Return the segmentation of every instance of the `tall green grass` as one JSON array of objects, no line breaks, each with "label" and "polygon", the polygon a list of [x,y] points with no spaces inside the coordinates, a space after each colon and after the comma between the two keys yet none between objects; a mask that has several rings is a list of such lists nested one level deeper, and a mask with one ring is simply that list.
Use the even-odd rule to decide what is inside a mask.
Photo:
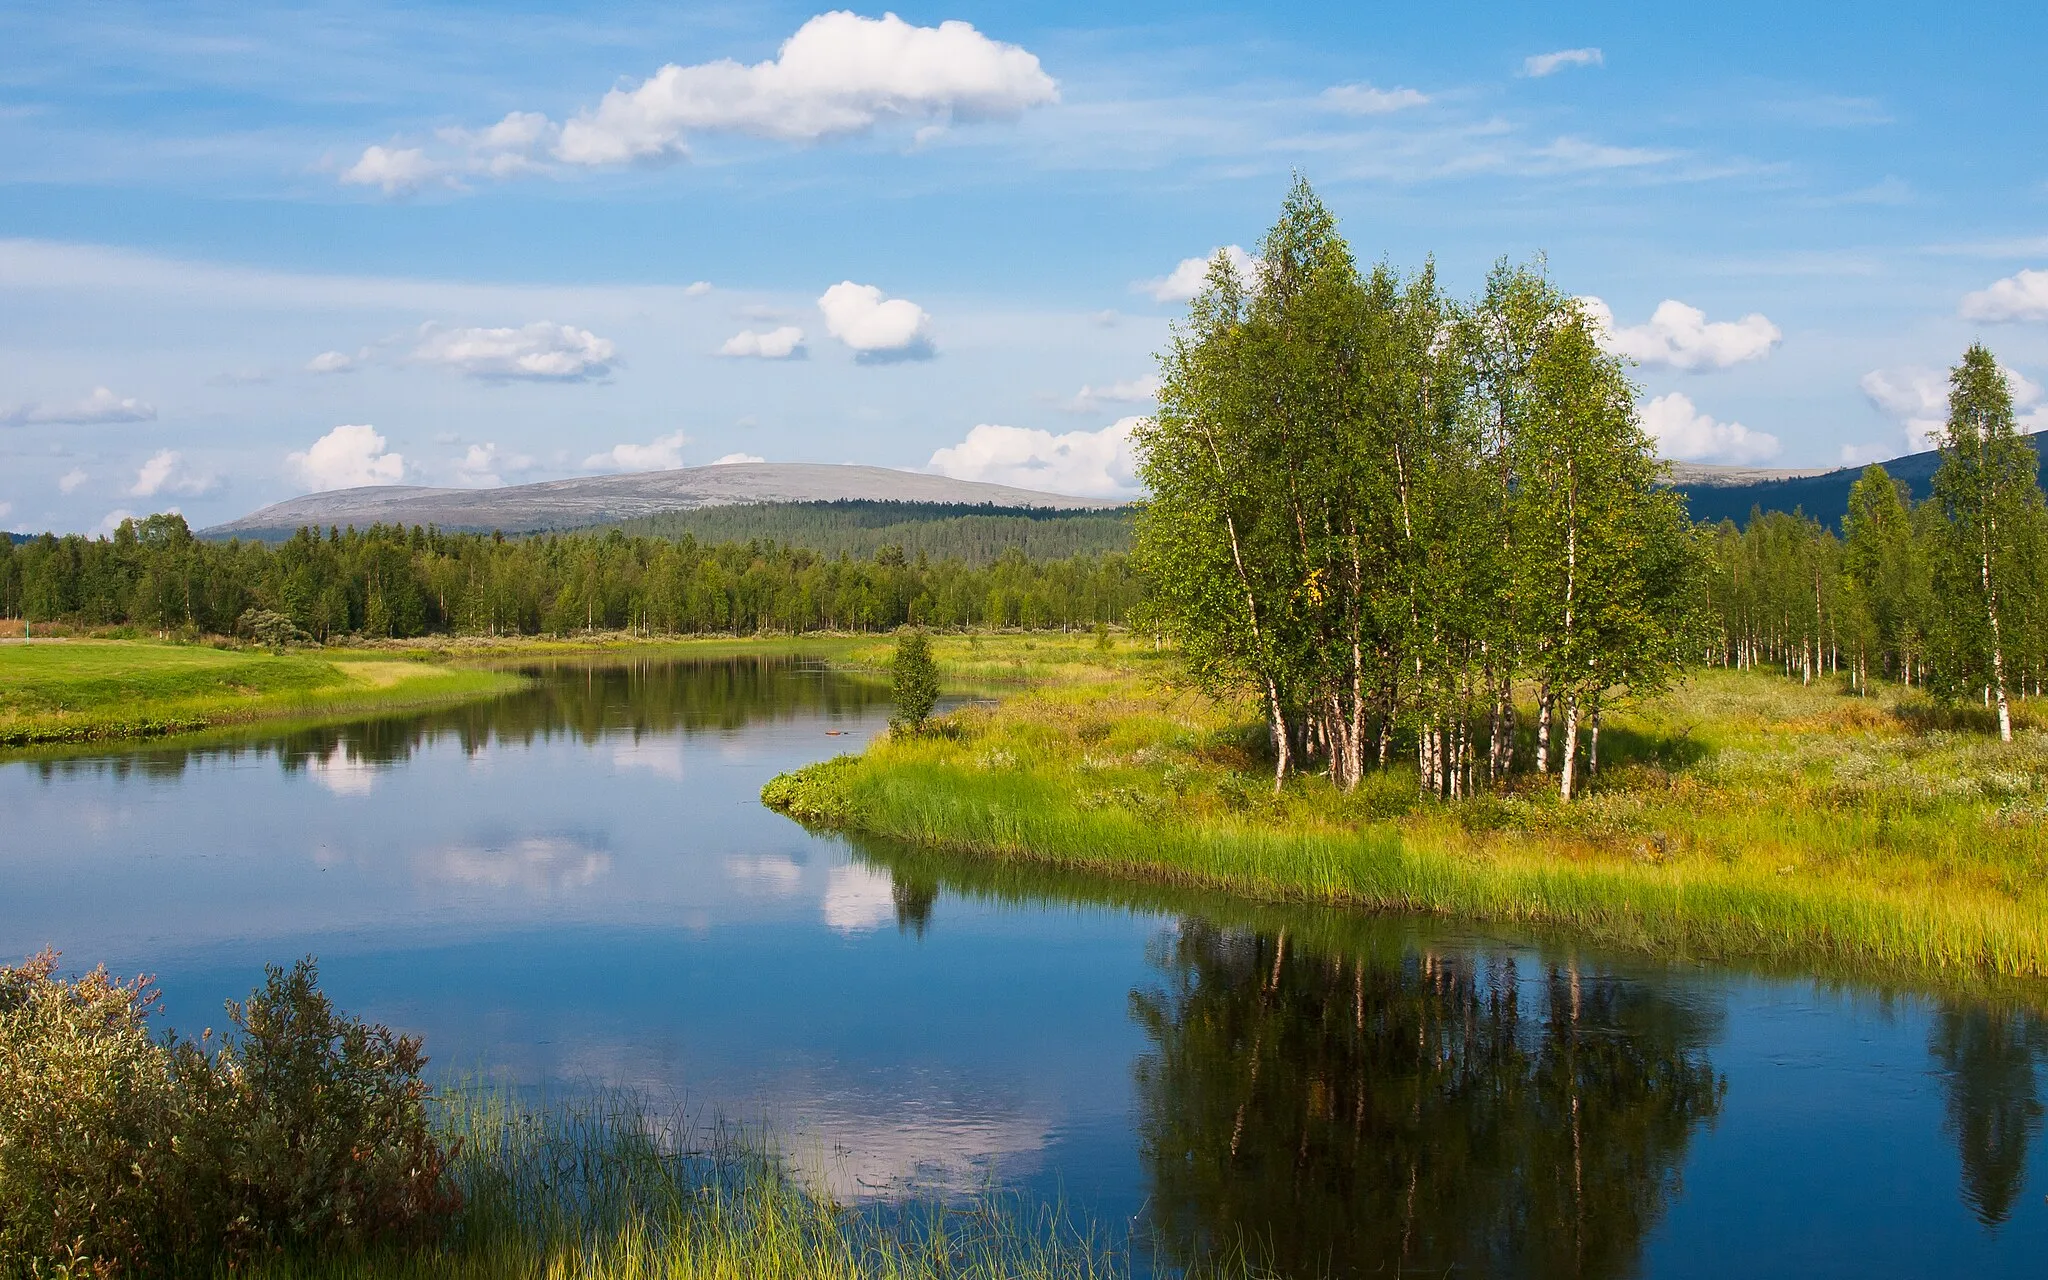
[{"label": "tall green grass", "polygon": [[0,647],[0,745],[11,746],[156,736],[260,719],[351,715],[486,697],[521,687],[522,677],[506,672],[363,654],[282,654],[136,641],[69,640],[45,645]]},{"label": "tall green grass", "polygon": [[451,1170],[466,1202],[449,1240],[439,1248],[357,1256],[273,1259],[249,1274],[279,1280],[445,1280],[528,1276],[540,1280],[753,1280],[1110,1280],[1128,1273],[1127,1261],[1053,1211],[992,1194],[956,1207],[935,1203],[854,1208],[806,1188],[787,1171],[760,1135],[736,1130],[694,1135],[686,1125],[655,1125],[633,1098],[617,1094],[559,1105],[532,1105],[489,1089],[458,1089],[441,1096],[441,1129],[458,1151]]},{"label": "tall green grass", "polygon": [[1245,708],[1213,703],[1127,666],[1122,673],[1048,684],[990,709],[958,711],[931,736],[880,741],[866,753],[776,779],[763,797],[800,819],[986,858],[1024,860],[1288,901],[1317,902],[1566,927],[1608,944],[1696,957],[1745,957],[1948,975],[2035,979],[2048,975],[2048,736],[2033,730],[2010,747],[1943,726],[1918,702],[1873,702],[1754,674],[1708,673],[1662,700],[1609,717],[1603,772],[1584,800],[1563,806],[1535,778],[1505,792],[1451,804],[1419,799],[1412,768],[1397,768],[1345,796],[1318,778],[1297,779],[1275,798],[1246,748]]}]

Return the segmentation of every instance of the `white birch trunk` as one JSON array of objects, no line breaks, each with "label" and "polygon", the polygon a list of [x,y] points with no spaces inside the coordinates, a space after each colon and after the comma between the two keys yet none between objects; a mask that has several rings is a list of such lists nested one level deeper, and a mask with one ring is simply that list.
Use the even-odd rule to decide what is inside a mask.
[{"label": "white birch trunk", "polygon": [[1563,730],[1564,738],[1562,753],[1560,791],[1561,799],[1568,804],[1573,798],[1574,790],[1579,708],[1576,695],[1567,695]]}]

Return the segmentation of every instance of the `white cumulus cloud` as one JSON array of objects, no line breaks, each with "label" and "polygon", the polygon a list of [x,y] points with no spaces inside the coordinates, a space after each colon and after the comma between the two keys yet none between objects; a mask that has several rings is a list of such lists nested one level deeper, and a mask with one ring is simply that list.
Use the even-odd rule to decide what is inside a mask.
[{"label": "white cumulus cloud", "polygon": [[1058,85],[1030,51],[989,38],[965,21],[945,21],[934,27],[916,26],[891,13],[876,19],[838,10],[812,17],[784,42],[773,59],[749,65],[730,59],[686,66],[670,63],[636,85],[613,88],[595,105],[560,123],[535,112],[513,112],[484,130],[442,129],[432,155],[425,147],[371,146],[340,175],[343,183],[380,187],[387,195],[406,195],[431,185],[457,187],[468,177],[503,178],[570,167],[604,166],[686,155],[691,134],[737,134],[798,143],[860,133],[892,120],[920,124],[920,137],[954,123],[1014,119],[1028,109],[1058,102]]},{"label": "white cumulus cloud", "polygon": [[[1868,371],[1860,380],[1860,387],[1875,408],[1901,421],[1909,452],[1936,448],[1947,428],[1949,384],[1947,373],[1921,368]],[[2041,386],[2011,368],[2000,366],[2008,385],[2020,431],[2048,431],[2048,406]]]},{"label": "white cumulus cloud", "polygon": [[1388,114],[1428,104],[1429,96],[1411,88],[1380,89],[1364,82],[1330,87],[1321,94],[1321,101],[1329,109],[1347,114],[1360,115],[1375,115]]},{"label": "white cumulus cloud", "polygon": [[1185,302],[1193,298],[1203,287],[1211,263],[1217,254],[1225,254],[1238,275],[1249,282],[1255,278],[1259,260],[1238,245],[1232,244],[1211,251],[1208,256],[1183,259],[1165,276],[1138,282],[1133,285],[1134,290],[1166,303]]},{"label": "white cumulus cloud", "polygon": [[336,350],[329,350],[318,355],[309,360],[304,367],[306,372],[317,374],[333,374],[353,371],[359,365],[359,357]]},{"label": "white cumulus cloud", "polygon": [[405,463],[401,454],[386,451],[386,440],[371,424],[348,424],[335,427],[304,451],[288,454],[286,461],[293,474],[310,492],[397,483],[403,478]]},{"label": "white cumulus cloud", "polygon": [[102,385],[81,401],[65,404],[24,403],[0,410],[0,426],[45,425],[95,425],[151,421],[158,415],[155,407],[132,397],[122,397]]},{"label": "white cumulus cloud", "polygon": [[718,466],[727,465],[762,463],[766,461],[764,457],[741,452],[735,452],[723,455],[711,461],[708,465]]},{"label": "white cumulus cloud", "polygon": [[784,325],[769,331],[759,332],[745,330],[728,339],[718,350],[720,356],[771,359],[801,358],[805,355],[804,334],[801,328],[791,325]]},{"label": "white cumulus cloud", "polygon": [[128,491],[130,496],[147,497],[166,492],[194,495],[206,493],[215,485],[215,479],[212,475],[196,473],[186,466],[180,453],[164,448],[157,451],[148,458],[139,470],[135,481]]},{"label": "white cumulus cloud", "polygon": [[1758,463],[1776,456],[1781,448],[1778,438],[1770,434],[1753,431],[1736,422],[1721,422],[1698,410],[1688,397],[1676,392],[1654,398],[1641,411],[1642,428],[1656,441],[1660,456],[1674,460],[1703,461],[1741,465]]},{"label": "white cumulus cloud", "polygon": [[344,184],[380,187],[387,195],[406,195],[414,193],[426,186],[450,183],[453,175],[447,162],[429,158],[422,148],[391,148],[374,145],[367,147],[357,162],[341,172],[340,179]]},{"label": "white cumulus cloud", "polygon": [[1540,78],[1568,68],[1586,66],[1604,66],[1603,52],[1598,47],[1581,47],[1528,56],[1523,63],[1523,73],[1529,77]]},{"label": "white cumulus cloud", "polygon": [[1893,370],[1874,370],[1863,375],[1858,384],[1872,404],[1881,411],[1901,421],[1909,453],[1933,447],[1946,427],[1948,384],[1945,374],[1929,370],[1908,368]]},{"label": "white cumulus cloud", "polygon": [[[91,532],[92,536],[110,539],[124,521],[135,519],[137,513],[124,508],[109,511]],[[177,508],[168,509],[169,513],[177,513]]]},{"label": "white cumulus cloud", "polygon": [[89,476],[82,468],[73,467],[60,477],[57,482],[57,486],[62,494],[69,495],[85,483]]},{"label": "white cumulus cloud", "polygon": [[922,308],[907,299],[889,298],[877,286],[858,284],[849,280],[831,286],[816,301],[829,334],[856,352],[856,358],[867,363],[930,358],[934,353],[929,331],[930,317]]},{"label": "white cumulus cloud", "polygon": [[1094,432],[1080,431],[1056,434],[1044,430],[992,424],[976,425],[959,444],[935,451],[927,469],[947,476],[1085,496],[1127,496],[1137,491],[1136,461],[1130,433],[1144,419],[1132,415]]},{"label": "white cumulus cloud", "polygon": [[463,457],[454,461],[454,471],[457,484],[464,487],[492,487],[503,483],[503,474],[530,471],[536,464],[535,459],[527,455],[501,452],[495,443],[470,444]]},{"label": "white cumulus cloud", "polygon": [[1753,313],[1735,321],[1709,322],[1702,310],[1669,298],[1660,303],[1646,324],[1624,327],[1616,325],[1610,307],[1596,296],[1578,300],[1601,334],[1602,344],[1609,352],[1634,359],[1642,364],[1694,371],[1726,368],[1736,364],[1764,358],[1783,337],[1780,329],[1760,313]]},{"label": "white cumulus cloud", "polygon": [[468,376],[489,380],[584,381],[605,376],[616,356],[615,343],[584,329],[542,321],[515,328],[426,329],[413,354],[415,360],[452,369]]},{"label": "white cumulus cloud", "polygon": [[1963,318],[1983,322],[2039,321],[2048,319],[2048,270],[2022,270],[2013,276],[1998,280],[1985,289],[1966,294],[1961,302],[1960,313]]},{"label": "white cumulus cloud", "polygon": [[686,433],[678,431],[655,439],[647,444],[621,443],[606,451],[586,457],[583,466],[590,470],[641,471],[677,469],[683,466],[681,450],[690,441]]},{"label": "white cumulus cloud", "polygon": [[1097,412],[1104,404],[1126,404],[1149,403],[1156,399],[1161,383],[1157,376],[1148,374],[1133,379],[1117,381],[1104,386],[1083,385],[1074,396],[1060,403],[1060,407],[1068,412],[1087,413]]}]

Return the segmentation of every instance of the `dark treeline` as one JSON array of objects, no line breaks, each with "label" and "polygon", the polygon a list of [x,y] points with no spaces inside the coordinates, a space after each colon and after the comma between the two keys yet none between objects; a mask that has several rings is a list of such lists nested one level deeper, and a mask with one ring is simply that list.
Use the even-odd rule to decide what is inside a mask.
[{"label": "dark treeline", "polygon": [[1714,629],[1700,657],[1711,665],[1780,670],[1803,681],[1840,672],[1859,690],[1876,678],[1902,681],[1948,699],[1979,700],[1998,709],[2002,736],[2010,737],[2009,698],[2040,693],[2048,674],[2048,602],[2041,593],[2041,575],[2048,566],[2048,522],[2034,448],[2016,432],[2008,382],[1989,351],[1974,345],[1951,373],[1950,417],[1928,499],[1914,504],[1907,486],[1878,466],[1869,466],[1851,490],[1841,536],[1806,515],[1755,512],[1744,529],[1727,520],[1713,534],[1708,592]]},{"label": "dark treeline", "polygon": [[596,532],[520,538],[393,527],[302,532],[283,543],[201,541],[172,513],[122,523],[111,539],[46,535],[22,544],[0,544],[0,616],[214,634],[232,634],[250,609],[280,613],[313,639],[462,633],[488,635],[620,630],[672,634],[890,630],[902,625],[1066,627],[1120,621],[1138,600],[1139,588],[1126,557],[1114,553],[1035,562],[1013,547],[983,566],[910,554],[891,544],[862,559],[758,541],[713,544]]},{"label": "dark treeline", "polygon": [[833,557],[843,553],[864,560],[893,545],[914,560],[920,553],[933,560],[956,559],[976,568],[989,565],[1014,548],[1033,561],[1130,551],[1133,519],[1129,509],[1075,511],[979,505],[860,500],[822,502],[742,504],[663,513],[618,523],[626,535],[678,539],[689,535],[701,543],[760,542],[790,545]]}]

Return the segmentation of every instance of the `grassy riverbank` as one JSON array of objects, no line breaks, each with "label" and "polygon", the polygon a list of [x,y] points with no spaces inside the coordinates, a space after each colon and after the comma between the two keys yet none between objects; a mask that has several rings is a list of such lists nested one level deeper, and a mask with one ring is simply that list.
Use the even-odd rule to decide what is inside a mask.
[{"label": "grassy riverbank", "polygon": [[657,659],[808,656],[850,667],[887,663],[888,650],[872,637],[826,636],[654,640],[629,633],[599,633],[572,639],[441,637],[275,654],[265,650],[143,640],[74,638],[0,645],[0,747],[100,742],[188,733],[262,721],[306,724],[490,697],[522,687],[525,678],[510,668],[561,662],[622,662],[644,657]]},{"label": "grassy riverbank", "polygon": [[1412,765],[1399,765],[1345,797],[1319,778],[1296,778],[1276,797],[1262,773],[1255,708],[1212,701],[1174,683],[1171,665],[1147,650],[1103,653],[1088,641],[1032,640],[937,641],[948,674],[978,680],[1011,659],[1032,664],[1042,683],[997,705],[961,708],[922,738],[880,740],[866,752],[776,778],[763,797],[802,820],[990,858],[1022,860],[1219,889],[1259,898],[1358,905],[1571,928],[1608,944],[1700,957],[1735,956],[1959,975],[2048,977],[2048,738],[2029,714],[2011,746],[1986,736],[1972,711],[1945,713],[1911,696],[1849,697],[1832,683],[1804,687],[1772,675],[1705,672],[1658,700],[1610,715],[1602,740],[1603,770],[1580,801],[1564,806],[1540,777],[1508,793],[1449,803],[1420,799]]},{"label": "grassy riverbank", "polygon": [[66,640],[0,646],[0,745],[95,741],[162,735],[262,719],[314,719],[460,701],[517,689],[523,681],[511,673],[398,654],[345,651],[283,654],[131,640]]}]

